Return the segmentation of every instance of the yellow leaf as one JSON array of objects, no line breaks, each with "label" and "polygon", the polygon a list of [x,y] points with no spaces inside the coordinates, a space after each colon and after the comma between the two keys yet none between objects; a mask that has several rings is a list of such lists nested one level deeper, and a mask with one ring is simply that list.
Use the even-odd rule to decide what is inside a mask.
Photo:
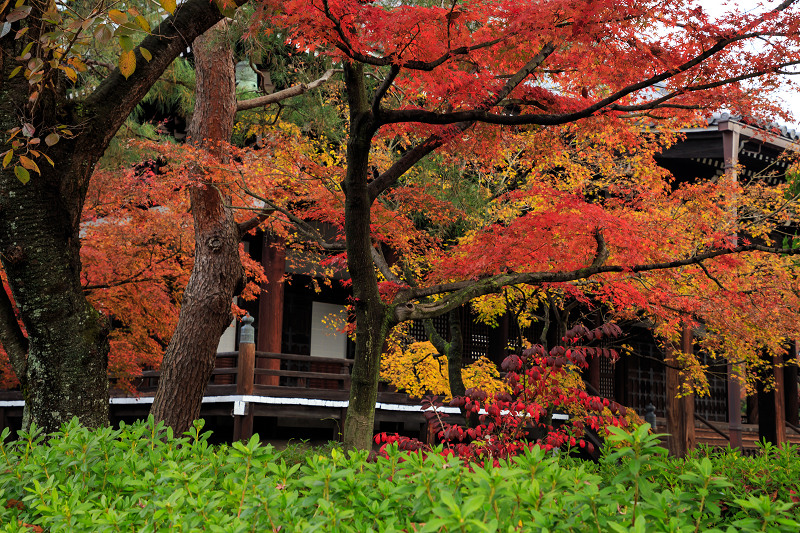
[{"label": "yellow leaf", "polygon": [[13,155],[13,150],[8,150],[5,154],[3,158],[3,168],[7,167],[10,162],[11,162]]},{"label": "yellow leaf", "polygon": [[25,185],[30,179],[30,175],[28,171],[21,166],[17,165],[14,169],[15,176]]},{"label": "yellow leaf", "polygon": [[128,15],[119,10],[115,9],[111,9],[108,13],[108,17],[115,23],[120,25],[124,24],[128,21]]},{"label": "yellow leaf", "polygon": [[72,82],[76,82],[77,80],[77,73],[71,68],[63,65],[59,65],[59,69],[63,71]]},{"label": "yellow leaf", "polygon": [[38,174],[40,174],[40,170],[35,162],[29,158],[21,155],[20,158],[20,162],[26,169],[35,171]]},{"label": "yellow leaf", "polygon": [[159,0],[159,4],[168,12],[173,15],[175,11],[177,6],[176,4],[176,0]]},{"label": "yellow leaf", "polygon": [[136,15],[136,20],[139,25],[144,31],[149,33],[151,29],[149,24],[145,18],[140,15]]},{"label": "yellow leaf", "polygon": [[136,65],[136,58],[135,54],[133,50],[130,50],[121,54],[119,60],[119,68],[122,75],[127,79],[135,71]]},{"label": "yellow leaf", "polygon": [[152,58],[152,56],[150,52],[146,49],[140,46],[139,50],[142,56],[145,60],[149,62]]},{"label": "yellow leaf", "polygon": [[84,72],[88,70],[88,68],[85,63],[80,60],[80,59],[76,57],[72,57],[68,59],[68,63],[72,66],[72,68],[78,72]]}]

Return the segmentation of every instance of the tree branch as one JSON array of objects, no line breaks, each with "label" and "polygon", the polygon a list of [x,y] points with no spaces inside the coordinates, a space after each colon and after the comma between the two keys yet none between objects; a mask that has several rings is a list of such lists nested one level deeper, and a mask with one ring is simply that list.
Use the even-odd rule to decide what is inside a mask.
[{"label": "tree branch", "polygon": [[[555,272],[504,273],[482,279],[440,284],[424,288],[411,288],[401,291],[395,299],[395,318],[397,322],[434,317],[442,314],[480,296],[498,292],[505,286],[522,284],[564,283],[588,278],[599,274],[617,272],[639,273],[676,268],[691,265],[700,265],[703,261],[717,257],[755,251],[772,254],[795,255],[800,254],[800,249],[770,247],[757,244],[750,244],[728,248],[711,250],[684,258],[670,261],[630,266],[614,265],[605,265],[591,266],[571,271]],[[434,302],[414,304],[410,301],[426,297],[446,293],[451,293]]]},{"label": "tree branch", "polygon": [[448,344],[439,334],[436,330],[431,319],[425,319],[423,322],[424,329],[428,339],[439,353],[443,355],[448,355]]},{"label": "tree branch", "polygon": [[391,270],[385,258],[380,250],[379,251],[374,245],[371,249],[371,254],[373,261],[387,281],[402,285],[407,285],[398,278]]},{"label": "tree branch", "polygon": [[380,111],[380,102],[389,90],[400,71],[400,66],[393,64],[391,67],[389,72],[376,92],[373,99],[372,106],[373,114],[378,114]]},{"label": "tree branch", "polygon": [[601,230],[599,228],[594,230],[594,237],[597,243],[597,247],[594,259],[590,266],[593,267],[598,267],[604,265],[609,256],[609,251],[607,247],[607,244]]},{"label": "tree branch", "polygon": [[762,76],[766,74],[779,72],[779,69],[800,64],[800,61],[793,61],[777,65],[773,68],[753,72],[709,83],[690,86],[669,93],[658,99],[640,104],[630,105],[624,105],[612,104],[607,108],[616,111],[622,111],[626,112],[648,110],[660,108],[699,109],[701,106],[693,105],[665,104],[670,100],[683,94],[693,92],[703,91],[746,80]]},{"label": "tree branch", "polygon": [[[178,6],[174,15],[168,17],[143,40],[134,50],[136,58],[136,67],[134,73],[126,79],[117,68],[88,96],[82,105],[93,108],[92,133],[103,141],[102,146],[108,143],[134,108],[175,58],[189,47],[196,38],[223,18],[216,5],[208,0],[188,0]],[[152,57],[150,61],[145,60],[141,53],[141,49],[147,50]],[[243,5],[248,0],[234,0],[237,6]]]},{"label": "tree branch", "polygon": [[271,94],[255,98],[237,102],[237,112],[266,106],[271,104],[280,102],[291,97],[301,95],[308,91],[316,88],[328,82],[333,75],[337,73],[341,73],[343,69],[329,69],[319,78],[307,84],[303,83],[276,92]]},{"label": "tree branch", "polygon": [[444,125],[465,122],[481,122],[505,125],[557,125],[576,121],[588,117],[627,96],[638,91],[649,88],[663,81],[685,72],[702,63],[732,43],[756,36],[748,33],[720,40],[713,46],[680,65],[636,83],[630,84],[618,90],[607,97],[578,111],[556,114],[549,113],[510,115],[491,113],[479,108],[471,110],[441,113],[419,109],[397,110],[384,110],[381,114],[381,124],[413,122]]},{"label": "tree branch", "polygon": [[285,216],[291,224],[308,238],[316,243],[322,248],[327,251],[346,251],[345,243],[334,242],[332,243],[325,240],[315,228],[302,219],[290,212],[290,211],[279,206],[250,190],[246,186],[240,185],[243,191],[254,198],[263,202],[272,210],[279,212]]},{"label": "tree branch", "polygon": [[248,232],[257,227],[269,217],[269,215],[275,211],[274,209],[263,209],[258,215],[237,224],[239,236],[241,237]]},{"label": "tree branch", "polygon": [[[380,194],[389,188],[407,171],[423,158],[447,142],[446,138],[435,133],[404,154],[401,158],[368,185],[371,203],[375,201]],[[515,87],[521,83],[543,63],[557,49],[553,43],[546,43],[539,52],[526,63],[522,68],[509,78],[501,89],[483,102],[482,106],[489,109],[507,97]],[[465,121],[456,125],[457,131],[464,131],[472,125],[474,121]],[[379,123],[385,111],[380,109],[377,114],[373,113]]]}]

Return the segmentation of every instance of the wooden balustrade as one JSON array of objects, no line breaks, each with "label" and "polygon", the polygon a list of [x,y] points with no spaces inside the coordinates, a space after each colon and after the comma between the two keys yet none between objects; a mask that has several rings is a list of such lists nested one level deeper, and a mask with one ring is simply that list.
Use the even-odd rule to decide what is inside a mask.
[{"label": "wooden balustrade", "polygon": [[[301,355],[264,352],[254,352],[254,366],[250,368],[249,376],[243,375],[239,364],[240,354],[236,352],[222,352],[217,354],[217,360],[225,361],[213,370],[208,391],[223,394],[252,394],[261,391],[281,389],[349,390],[352,360]],[[137,379],[137,389],[143,393],[154,391],[157,387],[160,371],[142,371],[141,377]],[[259,385],[256,376],[277,376],[278,385]],[[278,360],[279,369],[260,367],[259,360]],[[242,388],[248,380],[251,386]]]}]

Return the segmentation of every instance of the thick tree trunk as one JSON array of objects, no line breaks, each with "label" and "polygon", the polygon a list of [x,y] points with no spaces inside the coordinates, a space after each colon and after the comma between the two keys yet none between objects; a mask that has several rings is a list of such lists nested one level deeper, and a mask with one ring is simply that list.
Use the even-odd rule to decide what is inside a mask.
[{"label": "thick tree trunk", "polygon": [[[79,229],[80,214],[91,169],[99,156],[96,144],[84,138],[63,141],[47,151],[56,163],[54,167],[39,159],[40,176],[32,171],[30,181],[24,185],[14,174],[15,159],[6,169],[0,169],[0,260],[7,275],[12,297],[28,338],[17,326],[13,304],[8,298],[1,299],[3,326],[0,339],[7,350],[22,384],[25,401],[25,426],[34,423],[48,432],[57,430],[61,424],[76,416],[85,426],[96,427],[108,423],[107,324],[85,299],[80,282]],[[58,87],[40,97],[37,108],[32,111],[26,106],[31,88],[22,74],[10,79],[10,73],[19,63],[13,59],[27,43],[26,39],[15,39],[15,31],[11,31],[0,40],[0,131],[6,132],[20,125],[19,112],[24,112],[38,132],[53,124],[57,109]],[[25,37],[35,40],[47,28],[31,27]],[[41,5],[35,4],[31,16],[37,15]],[[0,152],[5,152],[11,145],[0,145]],[[70,117],[63,115],[57,118],[67,121]]]},{"label": "thick tree trunk", "polygon": [[105,321],[85,299],[79,278],[81,265],[79,255],[77,225],[71,224],[67,212],[58,201],[57,191],[36,178],[24,186],[10,172],[2,172],[0,186],[0,256],[18,310],[29,339],[27,359],[14,365],[21,379],[26,406],[26,422],[33,422],[48,432],[57,430],[60,425],[76,415],[85,426],[96,427],[108,423],[107,328]]},{"label": "thick tree trunk", "polygon": [[348,268],[352,281],[356,322],[355,358],[352,371],[350,397],[344,428],[344,443],[346,448],[367,449],[371,447],[380,363],[383,346],[390,324],[388,307],[384,305],[380,297],[371,253],[370,214],[371,202],[367,186],[367,173],[371,140],[375,131],[364,88],[362,66],[346,65],[344,70],[348,93],[351,122],[347,151],[348,164],[344,187],[346,196],[345,205],[345,227]]},{"label": "thick tree trunk", "polygon": [[[190,187],[190,197],[195,228],[195,262],[183,299],[177,327],[164,356],[160,381],[151,412],[156,420],[162,420],[178,434],[185,432],[199,415],[204,391],[215,365],[216,351],[220,336],[232,320],[231,307],[232,297],[241,289],[244,275],[238,252],[240,235],[231,210],[219,190],[211,184]],[[230,138],[236,106],[232,47],[225,40],[225,23],[221,22],[194,41],[194,48],[197,83],[196,106],[189,132],[191,141],[206,148],[218,157],[222,157],[217,144]],[[204,176],[193,176],[200,182]]]},{"label": "thick tree trunk", "polygon": [[[29,122],[39,139],[63,125],[73,130],[74,138],[63,136],[56,146],[35,145],[53,161],[52,167],[42,156],[36,159],[41,175],[31,171],[30,181],[24,186],[13,173],[18,158],[0,172],[0,260],[6,272],[13,301],[0,297],[0,338],[21,381],[26,402],[25,426],[32,422],[50,432],[76,415],[85,426],[94,427],[108,423],[108,381],[107,377],[108,331],[105,319],[86,302],[80,281],[80,218],[90,178],[96,164],[119,127],[172,60],[196,37],[223,17],[217,8],[206,0],[186,0],[174,17],[168,17],[141,42],[152,58],[148,61],[136,50],[136,72],[127,78],[115,69],[86,100],[67,99],[64,73],[50,71],[52,50],[41,45],[40,36],[53,29],[41,20],[43,10],[50,8],[50,2],[27,3],[32,9],[26,18],[12,23],[0,40],[0,129],[4,133]],[[43,73],[51,78],[32,101],[34,86],[20,73],[12,78],[10,72],[26,63],[17,59],[27,47],[32,56],[46,59]],[[0,21],[15,7],[13,1],[0,9]],[[17,327],[15,312],[19,315],[26,332]],[[3,138],[0,154],[12,146]]]}]

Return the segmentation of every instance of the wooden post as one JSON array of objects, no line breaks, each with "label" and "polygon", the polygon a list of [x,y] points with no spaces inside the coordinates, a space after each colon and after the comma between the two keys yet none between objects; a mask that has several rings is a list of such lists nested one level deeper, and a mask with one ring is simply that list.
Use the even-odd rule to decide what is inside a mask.
[{"label": "wooden post", "polygon": [[774,387],[767,390],[763,379],[757,385],[759,438],[777,445],[786,441],[786,430],[783,391],[783,371],[782,362],[775,357],[765,361],[771,364],[771,368],[767,370],[767,375],[765,379],[771,377],[774,381]]},{"label": "wooden post", "polygon": [[[272,240],[267,232],[263,239],[262,264],[267,280],[262,286],[262,293],[259,298],[258,346],[260,351],[272,353],[282,353],[282,329],[284,302],[284,288],[283,277],[285,273],[286,253],[283,245]],[[258,367],[276,370],[280,370],[280,360],[263,358],[258,360]],[[257,381],[260,385],[279,386],[279,376],[268,376],[260,375]]]},{"label": "wooden post", "polygon": [[741,402],[741,387],[740,382],[734,371],[733,364],[728,361],[727,368],[727,386],[728,392],[727,397],[728,417],[730,444],[731,448],[742,448]]},{"label": "wooden post", "polygon": [[787,442],[786,427],[786,416],[784,398],[785,383],[784,382],[784,363],[783,356],[777,356],[773,358],[773,370],[775,382],[774,398],[775,422],[775,430],[776,444],[780,445]]},{"label": "wooden post", "polygon": [[[240,330],[238,362],[237,369],[237,395],[253,395],[254,386],[255,350],[253,318],[248,315],[243,318]],[[234,424],[234,440],[249,440],[253,433],[253,407],[251,403],[245,401],[243,406],[234,406],[235,419]],[[242,412],[236,413],[242,407]]]},{"label": "wooden post", "polygon": [[798,378],[797,355],[797,341],[791,343],[787,351],[786,364],[784,371],[784,391],[785,411],[786,421],[796,426],[800,425],[800,406],[798,400]]},{"label": "wooden post", "polygon": [[[682,366],[680,362],[677,349],[672,346],[668,346],[666,362],[667,407],[666,411],[668,438],[668,447],[671,454],[677,457],[684,457],[694,446],[695,442],[694,419],[694,395],[690,394],[678,397],[681,389],[682,379],[681,374]],[[691,354],[693,349],[691,328],[685,324],[682,331],[681,350],[684,354]]]}]

